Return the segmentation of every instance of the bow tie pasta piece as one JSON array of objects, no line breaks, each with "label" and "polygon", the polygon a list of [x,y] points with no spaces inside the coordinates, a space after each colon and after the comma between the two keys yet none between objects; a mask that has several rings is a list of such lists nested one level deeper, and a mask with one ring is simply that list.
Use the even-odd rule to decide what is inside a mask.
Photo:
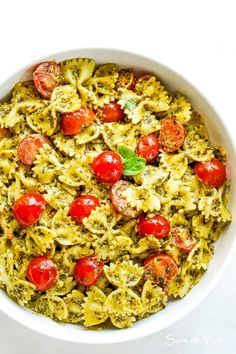
[{"label": "bow tie pasta piece", "polygon": [[76,142],[78,145],[85,144],[98,138],[101,130],[100,125],[96,124],[91,125],[83,130],[78,134],[74,137]]},{"label": "bow tie pasta piece", "polygon": [[94,178],[93,174],[89,166],[86,165],[82,163],[78,159],[72,159],[64,164],[61,169],[61,174],[59,177],[59,181],[71,187],[76,187],[85,186],[91,183],[91,182]]},{"label": "bow tie pasta piece", "polygon": [[[35,227],[28,228],[26,232],[26,247],[30,249],[32,249],[32,245],[30,245],[32,241],[34,243],[33,248],[34,250],[35,248],[35,253],[38,254],[43,255],[46,251],[52,247],[57,236],[56,232],[43,226],[33,226]],[[28,246],[29,243],[29,248]]]},{"label": "bow tie pasta piece", "polygon": [[84,301],[84,294],[82,293],[78,290],[71,290],[73,291],[69,294],[63,299],[67,306],[68,311],[68,315],[66,319],[65,318],[65,322],[72,323],[78,323],[82,322],[83,318],[83,307],[82,305]]},{"label": "bow tie pasta piece", "polygon": [[[64,246],[63,251],[61,257],[56,260],[63,266],[68,267],[70,275],[74,273],[73,272],[75,266],[75,262],[80,258],[82,258],[93,254],[93,250],[90,248],[91,244],[94,240],[94,236],[92,234],[90,238],[86,239],[87,233],[86,235],[85,233],[84,238],[82,234],[79,244],[72,246],[73,247]],[[67,273],[66,271],[65,276]]]},{"label": "bow tie pasta piece", "polygon": [[167,111],[169,108],[170,99],[169,95],[160,82],[156,80],[155,76],[151,76],[148,80],[143,80],[142,84],[138,81],[135,87],[135,92],[125,89],[119,89],[120,99],[118,103],[124,108],[128,118],[132,121],[133,124],[136,124],[142,120],[146,110],[152,113],[157,113]]},{"label": "bow tie pasta piece", "polygon": [[7,292],[9,296],[23,306],[27,304],[35,294],[35,286],[29,282],[21,279],[17,279],[17,277],[11,277],[7,284]]},{"label": "bow tie pasta piece", "polygon": [[56,183],[52,184],[45,185],[44,190],[44,192],[43,196],[46,201],[52,208],[57,209],[64,208],[69,205],[73,202],[76,196],[76,190],[62,183],[60,183],[56,181]]},{"label": "bow tie pasta piece", "polygon": [[170,173],[170,176],[176,179],[181,179],[181,178],[185,173],[187,169],[188,165],[188,159],[185,154],[184,152],[181,152],[173,154],[167,153],[163,151],[159,153],[160,159],[160,166],[169,173]]},{"label": "bow tie pasta piece", "polygon": [[43,313],[43,314],[48,316],[55,320],[65,321],[68,316],[68,310],[65,302],[61,297],[54,295],[47,295],[47,294],[39,297],[36,303],[34,310],[39,313]]},{"label": "bow tie pasta piece", "polygon": [[42,133],[51,136],[54,132],[57,126],[58,121],[58,117],[56,111],[54,110],[50,110],[50,106],[47,101],[45,104],[41,104],[41,107],[33,113],[29,115],[27,115],[26,119],[27,123],[31,129],[37,133]]},{"label": "bow tie pasta piece", "polygon": [[29,170],[26,166],[22,165],[20,165],[15,173],[15,178],[21,182],[22,186],[23,187],[28,190],[42,190],[41,185],[39,184],[37,179],[30,176]]},{"label": "bow tie pasta piece", "polygon": [[194,131],[190,131],[187,135],[183,146],[184,150],[184,151],[190,160],[190,162],[193,161],[206,161],[210,160],[214,157],[213,152],[213,150],[209,143],[208,139],[204,138],[202,138]]},{"label": "bow tie pasta piece", "polygon": [[[59,271],[59,276],[56,282],[53,287],[47,291],[47,294],[60,296],[64,296],[71,292],[75,287],[76,285],[76,283],[73,277],[74,276],[70,276],[62,274],[61,275]],[[65,298],[62,299],[65,300]]]},{"label": "bow tie pasta piece", "polygon": [[140,186],[136,186],[132,184],[130,184],[130,185],[122,194],[122,198],[123,198],[127,201],[127,206],[129,206],[136,209],[141,213],[142,211],[146,212],[149,211],[160,210],[160,197],[153,188],[149,186],[147,187]]},{"label": "bow tie pasta piece", "polygon": [[141,296],[142,306],[143,304],[143,310],[141,314],[138,316],[142,318],[147,316],[152,313],[155,313],[161,310],[166,307],[168,298],[162,288],[154,284],[152,284],[150,280],[147,280],[144,285],[143,288]]},{"label": "bow tie pasta piece", "polygon": [[111,260],[115,260],[120,257],[129,253],[132,249],[133,243],[132,239],[126,236],[116,236],[115,238],[114,236],[109,245],[109,259]]},{"label": "bow tie pasta piece", "polygon": [[196,209],[198,199],[196,195],[192,190],[191,192],[191,188],[188,184],[184,183],[180,180],[176,180],[172,178],[170,178],[165,185],[166,196],[161,200],[161,202],[165,211],[165,215],[168,215],[173,207],[178,210],[182,209],[186,211],[191,211]]},{"label": "bow tie pasta piece", "polygon": [[18,82],[14,87],[12,91],[11,98],[11,102],[13,103],[17,103],[34,99],[40,99],[40,96],[38,92],[35,88],[33,81],[27,81],[23,82]]},{"label": "bow tie pasta piece", "polygon": [[62,85],[64,86],[59,86],[55,88],[51,96],[50,101],[50,105],[48,109],[49,110],[62,113],[73,112],[77,110],[81,107],[81,101],[76,91],[72,86],[68,85]]},{"label": "bow tie pasta piece", "polygon": [[115,84],[118,77],[117,65],[110,63],[112,64],[107,64],[99,66],[98,67],[95,71],[94,75],[88,80],[88,87],[94,91],[96,95],[101,94],[110,96],[114,96],[116,93],[115,88]]},{"label": "bow tie pasta piece", "polygon": [[0,142],[0,173],[1,179],[3,183],[7,183],[11,177],[12,177],[16,170],[18,165],[17,164],[17,153],[15,147],[15,140],[13,139],[9,139],[9,140],[5,138],[1,141]]},{"label": "bow tie pasta piece", "polygon": [[105,306],[107,311],[114,326],[121,328],[126,328],[130,327],[135,320],[136,320],[134,316],[139,314],[143,309],[140,297],[130,289],[122,288],[123,289],[118,289],[109,294],[106,301]]},{"label": "bow tie pasta piece", "polygon": [[100,324],[104,322],[105,322],[108,317],[108,315],[105,306],[106,298],[107,300],[106,296],[100,289],[95,286],[93,286],[90,291],[87,292],[87,297],[85,297],[85,301],[83,305],[84,323],[85,327],[88,327]]},{"label": "bow tie pasta piece", "polygon": [[85,104],[90,101],[96,102],[96,97],[93,92],[89,90],[86,86],[87,81],[92,77],[95,67],[95,61],[84,58],[74,58],[76,59],[71,59],[63,61],[60,64],[61,70],[65,80],[67,82],[77,89],[83,104]]},{"label": "bow tie pasta piece", "polygon": [[204,216],[202,215],[197,215],[192,217],[192,226],[194,234],[199,238],[203,238],[203,239],[216,241],[220,236],[221,231],[224,225],[225,224],[221,222],[219,223],[215,220],[210,220],[206,221]]},{"label": "bow tie pasta piece", "polygon": [[36,155],[36,160],[34,161],[34,165],[36,165],[32,168],[33,172],[33,177],[34,177],[41,183],[45,183],[45,184],[49,183],[53,181],[55,177],[61,174],[61,165],[58,154],[56,152],[49,144],[44,144],[42,148],[40,148],[39,153],[40,154]]},{"label": "bow tie pasta piece", "polygon": [[142,172],[138,174],[133,176],[134,181],[139,185],[150,187],[154,187],[162,185],[165,182],[169,175],[169,170],[168,172],[163,169],[159,166],[158,167],[151,165],[146,165]]},{"label": "bow tie pasta piece", "polygon": [[121,145],[127,146],[132,149],[135,150],[138,140],[134,133],[136,131],[135,130],[134,126],[130,123],[126,124],[122,124],[114,122],[112,123],[105,123],[103,124],[101,133],[105,142],[107,145],[111,150],[116,151],[118,146]]},{"label": "bow tie pasta piece", "polygon": [[132,287],[136,285],[140,280],[143,274],[143,267],[139,267],[138,264],[134,264],[133,261],[129,260],[126,260],[122,261],[118,261],[114,263],[110,263],[110,265],[109,266],[105,265],[104,268],[104,272],[107,278],[114,286],[119,287]]},{"label": "bow tie pasta piece", "polygon": [[206,221],[207,220],[211,218],[215,218],[218,222],[229,222],[231,219],[231,215],[229,211],[225,205],[225,197],[228,198],[225,194],[225,186],[223,186],[219,188],[209,188],[206,186],[202,187],[206,190],[205,196],[204,194],[199,201],[198,206],[198,207],[201,212],[205,217]]},{"label": "bow tie pasta piece", "polygon": [[144,135],[159,131],[161,125],[160,120],[157,119],[155,115],[147,111],[146,113],[145,111],[142,120],[138,123],[136,124],[134,128],[135,128],[136,134],[140,135]]},{"label": "bow tie pasta piece", "polygon": [[158,252],[162,250],[164,245],[163,240],[160,240],[152,236],[147,236],[145,237],[140,239],[137,244],[134,245],[134,247],[130,248],[130,252],[132,255],[141,259],[145,259],[149,257],[152,254]]},{"label": "bow tie pasta piece", "polygon": [[95,234],[103,234],[104,232],[109,230],[114,227],[117,221],[116,217],[116,213],[112,205],[107,203],[108,204],[102,205],[93,210],[89,216],[83,219],[83,224],[86,229]]},{"label": "bow tie pasta piece", "polygon": [[54,216],[52,220],[52,228],[56,234],[56,240],[59,244],[67,246],[72,245],[73,245],[79,242],[81,231],[82,233],[82,226],[76,224],[71,218],[68,214],[69,213],[69,209],[68,207],[63,209],[59,209]]},{"label": "bow tie pasta piece", "polygon": [[211,258],[213,254],[213,247],[208,244],[206,240],[199,240],[198,242],[181,266],[180,274],[168,285],[169,294],[175,297],[179,297],[181,298],[185,296],[195,284],[199,281],[207,267]]},{"label": "bow tie pasta piece", "polygon": [[174,97],[170,104],[170,107],[167,113],[169,117],[174,117],[175,119],[183,124],[187,124],[187,122],[191,119],[192,115],[192,109],[191,104],[186,97],[181,94],[182,93],[177,92]]}]

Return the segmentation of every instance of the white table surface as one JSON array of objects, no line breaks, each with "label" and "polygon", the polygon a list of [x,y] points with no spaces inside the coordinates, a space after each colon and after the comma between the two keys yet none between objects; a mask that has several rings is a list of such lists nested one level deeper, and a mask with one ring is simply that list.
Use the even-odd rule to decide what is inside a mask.
[{"label": "white table surface", "polygon": [[[236,128],[235,100],[236,60],[236,49],[235,38],[236,26],[234,6],[234,0],[162,1],[156,0],[134,1],[122,0],[118,1],[106,0],[85,1],[77,0],[56,1],[52,0],[28,1],[24,0],[18,1],[9,0],[1,3],[0,10],[1,15],[0,22],[0,84],[13,72],[28,62],[57,51],[82,47],[111,47],[129,50],[150,56],[173,68],[191,81],[206,94],[216,107],[218,111],[232,127],[232,135]],[[236,285],[235,278],[236,254],[223,277],[208,297],[189,315],[168,329],[146,338],[123,344],[94,346],[72,344],[47,338],[27,329],[0,313],[0,354],[38,354],[49,353],[53,354],[122,353],[126,354],[157,353],[230,353],[236,353],[235,331],[236,327]]]}]

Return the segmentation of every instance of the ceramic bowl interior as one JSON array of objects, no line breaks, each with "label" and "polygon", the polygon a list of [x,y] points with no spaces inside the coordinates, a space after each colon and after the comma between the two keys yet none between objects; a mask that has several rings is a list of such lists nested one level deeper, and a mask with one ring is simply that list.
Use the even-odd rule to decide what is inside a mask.
[{"label": "ceramic bowl interior", "polygon": [[[208,294],[223,273],[232,255],[235,244],[235,232],[236,226],[234,220],[224,231],[224,233],[220,240],[216,242],[215,253],[207,271],[200,282],[194,287],[186,297],[180,300],[170,302],[166,309],[143,320],[136,322],[133,327],[125,330],[109,329],[98,331],[89,330],[77,325],[61,324],[55,322],[46,317],[34,314],[33,312],[21,307],[14,302],[2,291],[0,291],[0,308],[3,312],[23,325],[45,335],[67,341],[82,343],[108,343],[121,342],[143,337],[159,331],[167,327],[185,316],[201,302]],[[5,98],[17,81],[30,78],[35,64],[44,60],[50,60],[54,59],[58,61],[75,57],[86,57],[95,59],[99,63],[113,62],[118,64],[122,67],[132,67],[139,73],[145,73],[147,72],[156,74],[171,92],[180,91],[186,95],[191,101],[195,109],[204,115],[206,118],[205,122],[210,136],[211,142],[223,145],[226,149],[228,156],[227,172],[231,182],[231,195],[236,195],[236,158],[234,142],[230,136],[230,126],[224,122],[224,117],[219,116],[204,96],[189,82],[172,70],[161,64],[153,60],[132,53],[109,49],[81,49],[54,54],[36,61],[14,74],[0,86],[0,99]],[[230,204],[230,208],[233,216],[233,221],[236,213],[236,203],[231,196]]]}]

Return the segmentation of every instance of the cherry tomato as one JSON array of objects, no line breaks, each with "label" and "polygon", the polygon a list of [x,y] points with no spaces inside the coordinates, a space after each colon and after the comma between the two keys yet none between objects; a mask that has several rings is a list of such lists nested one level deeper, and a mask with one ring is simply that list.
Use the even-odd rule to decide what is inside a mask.
[{"label": "cherry tomato", "polygon": [[172,257],[167,254],[155,254],[145,260],[144,265],[145,272],[145,276],[148,280],[149,279],[155,283],[162,285],[162,284],[169,283],[177,276],[178,272],[178,267],[176,263]]},{"label": "cherry tomato", "polygon": [[145,217],[141,215],[137,223],[137,224],[136,228],[139,234],[143,237],[151,235],[159,239],[166,237],[169,234],[170,230],[170,225],[168,220],[163,216],[158,214],[152,217]]},{"label": "cherry tomato", "polygon": [[176,226],[171,229],[170,234],[171,238],[171,242],[178,248],[188,253],[193,249],[196,244],[189,231],[185,228],[184,227]]},{"label": "cherry tomato", "polygon": [[160,146],[164,151],[168,153],[173,152],[179,149],[183,144],[186,136],[186,132],[184,126],[173,118],[162,119],[159,137],[159,140]]},{"label": "cherry tomato", "polygon": [[105,183],[112,184],[118,181],[121,177],[123,173],[124,168],[122,160],[120,155],[114,152],[110,151],[104,151],[96,157],[93,161],[91,166],[94,173],[96,177],[100,182]]},{"label": "cherry tomato", "polygon": [[226,171],[225,167],[220,161],[216,159],[212,159],[212,160],[204,162],[197,162],[194,167],[194,170],[199,179],[204,183],[212,187],[219,187],[223,185],[226,179]]},{"label": "cherry tomato", "polygon": [[89,126],[93,123],[95,116],[94,112],[90,110],[87,107],[83,106],[80,109],[74,112],[70,113],[66,113],[62,114],[61,125],[62,131],[64,135],[73,135],[77,134],[83,130],[85,128]]},{"label": "cherry tomato", "polygon": [[139,142],[136,149],[137,154],[142,157],[146,159],[147,162],[151,162],[152,161],[157,157],[159,150],[159,143],[158,139],[154,133],[152,133],[150,134],[141,136],[139,140]]},{"label": "cherry tomato", "polygon": [[40,149],[43,145],[44,144],[48,143],[48,141],[45,137],[38,134],[33,134],[26,137],[22,140],[20,142],[17,149],[17,153],[18,157],[23,164],[27,165],[31,165],[33,164]]},{"label": "cherry tomato", "polygon": [[79,224],[83,223],[82,222],[83,218],[88,217],[94,209],[100,205],[98,198],[92,195],[83,195],[79,197],[71,204],[70,210],[70,214],[73,220],[74,220]]},{"label": "cherry tomato", "polygon": [[77,261],[74,270],[74,276],[76,280],[80,285],[87,286],[93,286],[99,279],[102,276],[103,272],[103,267],[104,265],[102,261],[95,256],[87,256],[78,260]]},{"label": "cherry tomato", "polygon": [[40,63],[37,67],[33,73],[33,78],[34,84],[36,88],[41,95],[46,98],[50,98],[53,91],[56,87],[63,84],[63,82],[61,70],[59,64],[56,63],[52,61],[45,61],[47,62]]},{"label": "cherry tomato", "polygon": [[118,122],[123,120],[125,115],[123,110],[119,104],[115,101],[112,101],[107,104],[106,103],[103,107],[99,107],[96,112],[97,117],[103,122],[106,123],[114,122]]},{"label": "cherry tomato", "polygon": [[39,291],[45,291],[51,288],[54,284],[57,278],[57,269],[55,265],[52,260],[45,256],[40,256],[33,259],[32,259],[27,268],[26,274],[29,281],[34,284]]},{"label": "cherry tomato", "polygon": [[111,191],[111,200],[113,205],[117,212],[118,212],[123,215],[128,217],[133,218],[137,217],[140,213],[136,208],[130,206],[127,201],[123,196],[123,194],[131,185],[131,183],[123,180],[120,180],[113,185]]},{"label": "cherry tomato", "polygon": [[42,195],[41,195],[37,193],[27,193],[17,199],[13,206],[13,214],[16,219],[20,225],[25,227],[30,226],[36,223],[39,219],[41,215],[45,208],[46,202]]},{"label": "cherry tomato", "polygon": [[133,90],[135,86],[136,82],[136,77],[135,79],[134,71],[131,69],[123,69],[119,71],[119,75],[116,83],[116,87],[117,89],[122,88],[128,89],[129,90]]},{"label": "cherry tomato", "polygon": [[7,136],[9,131],[7,130],[9,129],[4,128],[0,128],[0,140],[1,140]]}]

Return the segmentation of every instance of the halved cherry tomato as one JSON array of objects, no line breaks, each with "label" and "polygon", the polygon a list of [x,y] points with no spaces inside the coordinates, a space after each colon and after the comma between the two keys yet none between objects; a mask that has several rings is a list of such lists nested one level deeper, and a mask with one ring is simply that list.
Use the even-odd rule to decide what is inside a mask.
[{"label": "halved cherry tomato", "polygon": [[102,122],[107,123],[114,122],[118,122],[123,120],[125,115],[124,112],[124,111],[119,104],[115,101],[112,101],[107,104],[106,103],[103,107],[99,107],[96,112],[96,115]]},{"label": "halved cherry tomato", "polygon": [[219,187],[223,185],[226,179],[226,171],[225,167],[220,161],[216,159],[212,159],[212,160],[204,162],[197,162],[194,167],[194,170],[199,179],[204,183],[212,187]]},{"label": "halved cherry tomato", "polygon": [[17,199],[13,206],[13,214],[16,219],[20,225],[25,227],[30,226],[36,223],[39,219],[41,215],[45,208],[46,202],[42,195],[41,195],[37,193],[27,193]]},{"label": "halved cherry tomato", "polygon": [[1,140],[7,136],[9,132],[8,129],[4,128],[0,128],[0,140]]},{"label": "halved cherry tomato", "polygon": [[34,84],[36,88],[41,95],[46,98],[50,98],[53,91],[56,87],[63,84],[63,80],[61,70],[59,64],[56,63],[52,61],[47,61],[39,64],[33,73],[33,78]]},{"label": "halved cherry tomato", "polygon": [[150,134],[141,136],[139,140],[139,142],[136,149],[137,154],[142,157],[146,159],[147,162],[151,162],[152,161],[157,157],[159,150],[159,143],[158,139],[154,133],[152,133]]},{"label": "halved cherry tomato", "polygon": [[164,151],[168,153],[173,152],[177,150],[183,145],[186,135],[186,131],[184,127],[181,123],[177,121],[173,118],[162,119],[161,126],[159,136],[159,142],[160,146]]},{"label": "halved cherry tomato", "polygon": [[33,259],[32,259],[27,268],[26,274],[29,281],[34,284],[39,291],[45,291],[51,288],[54,284],[57,278],[57,268],[53,262],[52,260],[45,256],[40,256]]},{"label": "halved cherry tomato", "polygon": [[124,199],[123,194],[131,185],[131,183],[123,180],[120,180],[113,185],[111,191],[111,200],[113,205],[117,212],[118,212],[123,215],[128,217],[133,218],[137,217],[140,213],[140,211],[135,208],[130,206],[125,198]]},{"label": "halved cherry tomato", "polygon": [[17,153],[18,157],[23,164],[27,165],[31,165],[33,164],[40,149],[43,145],[44,144],[49,143],[47,139],[43,136],[38,134],[33,134],[26,137],[22,140],[20,142],[17,149]]},{"label": "halved cherry tomato", "polygon": [[91,166],[94,173],[96,177],[100,182],[105,183],[112,184],[118,181],[121,177],[123,173],[124,167],[122,160],[120,155],[114,152],[110,151],[104,151],[96,157],[93,161]]},{"label": "halved cherry tomato", "polygon": [[128,89],[129,90],[133,90],[135,86],[136,82],[136,80],[134,72],[132,69],[123,69],[119,71],[119,75],[116,83],[116,87],[117,89],[122,88]]},{"label": "halved cherry tomato", "polygon": [[77,261],[74,270],[74,276],[76,280],[80,285],[87,286],[93,286],[99,279],[102,276],[103,272],[103,267],[104,265],[102,261],[95,256],[87,256],[78,260]]},{"label": "halved cherry tomato", "polygon": [[98,198],[92,195],[83,195],[79,197],[71,204],[70,210],[70,214],[71,218],[77,222],[79,224],[83,223],[82,222],[83,218],[88,217],[94,209],[100,205]]},{"label": "halved cherry tomato", "polygon": [[141,237],[145,237],[151,235],[159,239],[166,237],[169,234],[170,230],[170,225],[168,220],[163,216],[158,214],[152,217],[145,217],[141,215],[137,223],[136,228]]},{"label": "halved cherry tomato", "polygon": [[167,254],[155,254],[145,260],[144,264],[145,274],[145,278],[149,279],[155,283],[159,284],[161,285],[170,283],[177,275],[179,270],[177,265],[173,258]]},{"label": "halved cherry tomato", "polygon": [[64,135],[73,135],[77,134],[83,130],[85,128],[89,126],[93,123],[95,116],[94,112],[90,110],[87,107],[83,106],[80,109],[74,112],[70,113],[66,113],[62,114],[61,125],[62,131]]},{"label": "halved cherry tomato", "polygon": [[171,242],[178,248],[188,253],[193,249],[196,244],[195,240],[192,237],[189,231],[185,228],[184,227],[176,226],[177,227],[173,227],[170,232]]}]

